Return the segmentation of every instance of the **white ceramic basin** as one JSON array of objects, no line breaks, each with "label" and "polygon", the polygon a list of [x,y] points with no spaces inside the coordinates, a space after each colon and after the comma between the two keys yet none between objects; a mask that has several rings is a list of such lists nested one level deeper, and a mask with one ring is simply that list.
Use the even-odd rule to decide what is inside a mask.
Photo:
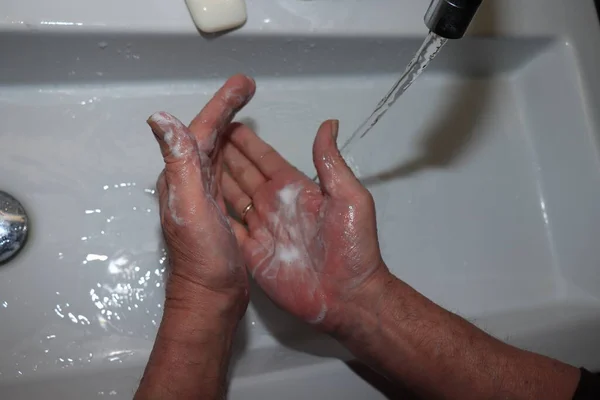
[{"label": "white ceramic basin", "polygon": [[[163,161],[145,120],[154,111],[165,110],[189,121],[227,76],[240,71],[256,77],[259,92],[240,116],[301,169],[312,175],[310,146],[320,120],[341,118],[341,139],[348,136],[388,89],[427,33],[421,19],[428,3],[420,0],[378,0],[378,7],[361,1],[299,2],[292,0],[257,0],[249,3],[249,24],[237,32],[216,38],[203,38],[194,31],[183,2],[132,0],[124,7],[120,1],[63,1],[7,0],[0,7],[0,160],[0,186],[23,202],[32,220],[31,238],[24,252],[0,270],[0,394],[2,398],[130,398],[141,376],[161,315],[165,261],[153,188]],[[561,0],[487,0],[468,38],[450,44],[351,157],[353,165],[375,195],[384,257],[396,274],[436,301],[511,343],[593,369],[600,368],[600,175],[598,154],[600,83],[594,76],[599,62],[600,34],[592,0],[568,4]],[[239,335],[233,367],[232,398],[369,398],[380,396],[344,369],[338,360],[350,357],[339,346],[277,310],[256,287],[252,289],[252,303]],[[108,11],[114,6],[124,10],[116,15]]]}]

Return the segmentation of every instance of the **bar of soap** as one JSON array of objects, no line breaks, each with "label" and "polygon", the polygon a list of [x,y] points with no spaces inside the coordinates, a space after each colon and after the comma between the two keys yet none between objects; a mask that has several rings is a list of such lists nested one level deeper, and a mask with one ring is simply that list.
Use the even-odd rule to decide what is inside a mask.
[{"label": "bar of soap", "polygon": [[244,24],[247,18],[245,0],[186,0],[187,5],[193,19],[198,29],[207,33],[213,33],[238,27]]}]

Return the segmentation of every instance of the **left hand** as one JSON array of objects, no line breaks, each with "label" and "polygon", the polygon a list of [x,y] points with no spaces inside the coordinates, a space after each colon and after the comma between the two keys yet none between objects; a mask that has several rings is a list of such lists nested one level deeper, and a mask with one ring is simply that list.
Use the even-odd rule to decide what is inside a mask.
[{"label": "left hand", "polygon": [[280,307],[307,322],[319,325],[321,329],[333,334],[346,330],[356,323],[356,309],[371,313],[373,293],[376,299],[391,276],[382,259],[378,242],[374,202],[370,193],[359,181],[345,162],[336,145],[338,121],[329,121],[321,125],[313,144],[313,160],[319,176],[319,184],[314,182],[287,162],[281,155],[244,125],[234,124],[224,151],[224,159],[229,170],[222,175],[224,197],[247,222],[248,230],[235,231],[247,266],[256,281],[271,299]]},{"label": "left hand", "polygon": [[193,312],[213,309],[221,314],[234,312],[239,319],[245,311],[248,301],[248,288],[247,275],[234,233],[234,229],[242,229],[236,222],[228,218],[220,186],[222,170],[222,144],[232,118],[253,96],[255,89],[254,80],[238,74],[227,81],[192,122],[189,128],[168,113],[162,112],[153,114],[148,121],[160,146],[166,167],[157,181],[161,223],[170,260],[171,271],[166,284],[166,297],[165,308],[182,308]]}]

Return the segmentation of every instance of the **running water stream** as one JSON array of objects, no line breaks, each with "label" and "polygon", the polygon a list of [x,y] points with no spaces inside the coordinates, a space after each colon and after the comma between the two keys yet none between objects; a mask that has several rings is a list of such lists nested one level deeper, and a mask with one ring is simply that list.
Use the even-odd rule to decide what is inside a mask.
[{"label": "running water stream", "polygon": [[[430,32],[412,60],[407,67],[404,73],[387,94],[382,99],[371,114],[358,128],[343,145],[340,150],[344,157],[348,155],[355,144],[368,134],[377,123],[395,103],[398,99],[413,83],[422,73],[448,40],[432,32]],[[315,182],[318,178],[319,177],[315,177]]]}]

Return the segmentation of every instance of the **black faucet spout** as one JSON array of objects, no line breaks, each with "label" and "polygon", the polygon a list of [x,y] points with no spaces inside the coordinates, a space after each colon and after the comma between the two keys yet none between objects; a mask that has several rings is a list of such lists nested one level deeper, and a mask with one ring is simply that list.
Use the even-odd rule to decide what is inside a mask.
[{"label": "black faucet spout", "polygon": [[463,37],[483,0],[432,0],[425,16],[425,23],[430,30],[438,35],[448,39],[459,39]]}]

